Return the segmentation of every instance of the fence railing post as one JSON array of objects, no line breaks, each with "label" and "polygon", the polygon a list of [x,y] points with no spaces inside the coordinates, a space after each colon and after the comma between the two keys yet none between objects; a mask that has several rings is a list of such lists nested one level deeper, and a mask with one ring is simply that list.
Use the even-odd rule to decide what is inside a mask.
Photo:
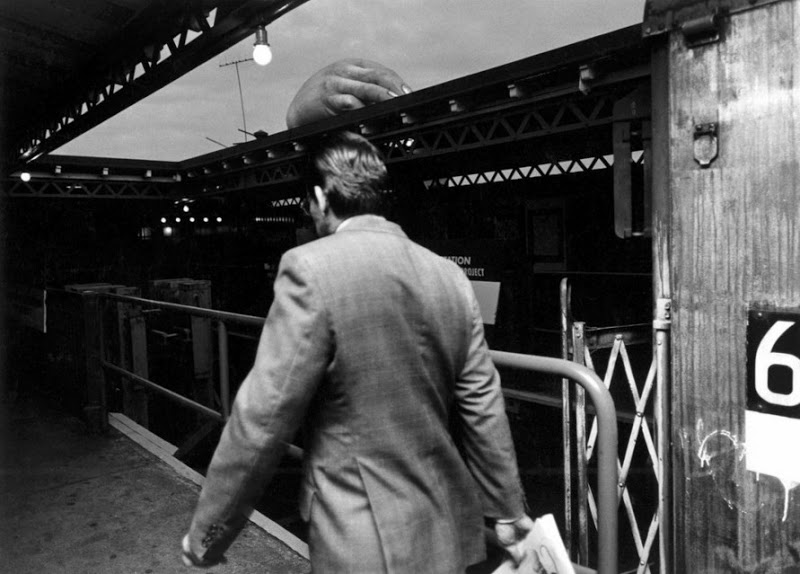
[{"label": "fence railing post", "polygon": [[[122,367],[148,379],[148,367],[146,327],[141,305],[123,301],[116,304],[117,312],[117,323],[119,350],[119,360]],[[122,388],[122,406],[124,414],[145,428],[149,427],[148,397],[145,388],[123,377],[121,384]],[[121,287],[116,290],[116,294],[135,297],[140,295],[139,289],[132,287]]]},{"label": "fence railing post", "polygon": [[[573,514],[572,465],[572,435],[571,408],[573,391],[571,381],[567,378],[562,378],[562,429],[564,484],[565,546],[571,558],[573,554],[573,541],[574,537]],[[560,307],[562,359],[571,360],[571,287],[568,278],[562,278],[560,285]]]},{"label": "fence railing post", "polygon": [[655,341],[655,353],[657,365],[656,403],[655,407],[659,463],[658,467],[659,497],[659,526],[660,572],[668,573],[672,571],[674,562],[672,554],[674,547],[672,518],[673,512],[672,503],[671,426],[670,346],[671,312],[671,300],[667,298],[658,298],[656,308],[656,317],[654,321]]},{"label": "fence railing post", "polygon": [[108,421],[106,403],[105,377],[103,367],[103,322],[102,307],[98,292],[87,291],[82,293],[85,355],[85,365],[87,392],[84,413],[90,429],[95,432],[106,432],[108,428]]},{"label": "fence railing post", "polygon": [[230,415],[231,408],[230,401],[229,366],[228,337],[227,328],[223,320],[217,321],[218,329],[218,344],[220,391],[220,396],[222,413],[226,420]]},{"label": "fence railing post", "polygon": [[[129,322],[131,349],[131,362],[132,372],[144,378],[149,378],[149,369],[147,349],[147,343],[146,322],[140,306],[132,306],[129,310]],[[137,384],[131,384],[128,389],[128,402],[127,407],[130,411],[132,419],[146,428],[149,428],[149,413],[148,398],[145,388]]]},{"label": "fence railing post", "polygon": [[[578,563],[582,565],[588,565],[589,559],[589,527],[588,504],[588,469],[587,446],[586,417],[586,403],[585,390],[579,386],[575,390],[575,419],[578,510],[577,514],[578,522]],[[584,322],[573,322],[572,327],[573,356],[572,361],[586,367],[585,353],[586,347]]]},{"label": "fence railing post", "polygon": [[[193,389],[195,400],[211,408],[214,404],[213,366],[212,320],[206,317],[190,316],[192,350],[195,382]],[[183,304],[196,307],[205,308],[211,308],[211,281],[197,280],[179,283],[179,301]]]},{"label": "fence railing post", "polygon": [[588,394],[595,408],[598,427],[597,442],[597,493],[598,566],[596,574],[616,574],[618,570],[618,525],[617,514],[619,498],[617,494],[618,466],[617,450],[618,440],[617,417],[613,399],[604,384],[594,372],[585,366],[556,358],[518,354],[499,351],[491,351],[492,358],[498,367],[520,368],[569,378],[582,387]]}]

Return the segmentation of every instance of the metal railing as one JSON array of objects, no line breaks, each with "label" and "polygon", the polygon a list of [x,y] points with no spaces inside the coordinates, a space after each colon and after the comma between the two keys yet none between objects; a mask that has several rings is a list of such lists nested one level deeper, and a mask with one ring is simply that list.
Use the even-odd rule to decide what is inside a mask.
[{"label": "metal railing", "polygon": [[554,375],[569,379],[583,388],[588,394],[595,408],[598,428],[597,444],[598,476],[598,566],[597,570],[598,574],[616,573],[618,566],[618,530],[617,509],[618,505],[617,484],[617,446],[618,442],[617,417],[612,397],[596,373],[579,364],[561,359],[496,351],[491,351],[492,358],[498,367],[514,368]]},{"label": "metal railing", "polygon": [[102,299],[123,302],[148,308],[174,311],[197,317],[210,319],[216,322],[218,356],[219,360],[219,391],[221,410],[217,411],[173,391],[110,362],[104,359],[101,363],[103,367],[146,387],[201,414],[224,423],[230,414],[230,397],[229,358],[228,347],[229,341],[228,324],[255,327],[262,327],[265,318],[174,303],[108,293],[101,293],[97,295]]},{"label": "metal railing", "polygon": [[[565,277],[560,284],[562,328],[562,354],[564,358],[585,366],[602,378],[605,386],[619,402],[618,421],[628,423],[619,433],[624,453],[618,461],[618,497],[625,512],[630,531],[624,529],[622,537],[633,543],[638,561],[636,574],[650,574],[655,560],[661,573],[671,572],[669,553],[671,546],[670,503],[669,388],[668,378],[669,336],[669,301],[657,300],[656,321],[598,328],[573,319],[571,305],[571,282]],[[599,527],[592,489],[587,482],[587,469],[592,459],[595,442],[595,429],[586,427],[586,417],[591,411],[584,403],[579,390],[575,395],[575,410],[569,412],[569,389],[564,388],[565,499],[570,500],[569,445],[571,427],[575,432],[577,491],[577,535],[579,559],[584,563],[588,555],[588,535],[590,519]],[[658,496],[637,496],[644,488],[652,488],[654,481],[658,491]],[[634,347],[638,349],[636,366],[629,354]],[[571,503],[566,505],[567,523],[571,520]],[[649,464],[638,463],[634,470],[634,458],[644,458]]]},{"label": "metal railing", "polygon": [[[596,572],[600,574],[615,574],[618,566],[617,416],[611,395],[597,375],[585,366],[562,359],[497,351],[490,351],[497,368],[517,369],[551,375],[570,380],[584,389],[589,396],[596,412],[598,428],[597,443],[598,477],[597,490],[598,512],[598,567]],[[102,313],[100,300],[139,306],[143,308],[168,310],[216,321],[220,409],[216,410],[193,400],[108,360],[102,346],[104,338],[101,334],[93,339],[100,347],[94,355],[100,372],[90,379],[105,386],[103,373],[111,372],[146,388],[213,420],[223,423],[230,414],[229,356],[228,351],[229,325],[259,327],[263,326],[264,318],[130,296],[107,293],[86,292],[83,296],[91,313]],[[526,391],[503,390],[518,400],[527,400]],[[288,453],[292,458],[302,458],[303,450],[291,444]],[[575,564],[576,572],[583,573],[596,571]],[[105,390],[93,392],[90,396],[105,397]],[[93,324],[102,328],[102,320],[96,319]]]}]

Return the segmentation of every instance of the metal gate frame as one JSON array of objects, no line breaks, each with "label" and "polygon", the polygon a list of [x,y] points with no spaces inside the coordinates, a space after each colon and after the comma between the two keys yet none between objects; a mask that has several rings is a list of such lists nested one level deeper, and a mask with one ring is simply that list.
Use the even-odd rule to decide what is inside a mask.
[{"label": "metal gate frame", "polygon": [[[631,527],[634,542],[639,558],[636,574],[649,574],[651,554],[656,538],[659,543],[659,573],[671,573],[671,527],[669,399],[670,303],[669,299],[657,299],[652,327],[653,355],[645,380],[640,386],[634,377],[626,346],[630,331],[621,326],[617,332],[604,335],[608,339],[613,336],[606,372],[601,374],[605,387],[610,390],[612,384],[626,384],[635,405],[623,460],[618,460],[618,502],[622,502]],[[578,545],[574,558],[580,564],[588,563],[589,518],[598,527],[598,513],[593,491],[588,482],[588,467],[594,453],[597,436],[597,421],[595,417],[587,436],[585,394],[581,388],[572,389],[568,380],[562,382],[562,433],[564,448],[564,498],[568,549],[576,537]],[[640,437],[644,442],[658,485],[658,499],[644,537],[634,512],[634,505],[626,486],[633,455]],[[571,288],[568,278],[563,278],[560,287],[562,338],[562,357],[584,366],[596,373],[591,352],[594,347],[587,341],[587,335],[596,330],[573,318],[571,312]],[[573,517],[573,499],[572,472],[573,448],[577,477],[577,516]],[[653,399],[653,415],[654,438],[644,413],[651,395]],[[620,364],[625,378],[616,375]],[[577,520],[577,532],[573,532],[573,520]],[[625,415],[617,411],[618,422]]]}]

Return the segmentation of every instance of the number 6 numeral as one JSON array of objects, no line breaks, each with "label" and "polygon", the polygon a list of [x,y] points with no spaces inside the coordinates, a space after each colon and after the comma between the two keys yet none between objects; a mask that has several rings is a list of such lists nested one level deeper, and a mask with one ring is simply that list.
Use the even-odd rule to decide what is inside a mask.
[{"label": "number 6 numeral", "polygon": [[[773,352],[772,349],[779,338],[796,323],[789,321],[776,321],[765,334],[756,352],[755,365],[755,387],[759,396],[770,403],[781,406],[792,407],[800,404],[800,358],[790,354]],[[769,368],[773,366],[783,366],[791,369],[791,391],[787,394],[773,392],[769,387],[768,380]]]}]

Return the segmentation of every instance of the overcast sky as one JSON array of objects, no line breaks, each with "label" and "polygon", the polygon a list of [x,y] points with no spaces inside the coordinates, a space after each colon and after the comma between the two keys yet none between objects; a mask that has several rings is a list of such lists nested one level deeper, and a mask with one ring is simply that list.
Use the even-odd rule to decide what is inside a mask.
[{"label": "overcast sky", "polygon": [[[271,134],[285,130],[285,111],[300,85],[317,70],[343,57],[359,57],[374,60],[397,71],[413,89],[421,89],[641,22],[646,0],[311,0],[269,25],[268,34],[274,57],[271,64],[262,68],[251,61],[239,64],[247,131],[263,130]],[[53,153],[65,154],[167,160],[181,160],[222,149],[207,138],[229,145],[244,141],[242,112],[235,65],[220,65],[252,56],[253,38],[249,38]]]}]

